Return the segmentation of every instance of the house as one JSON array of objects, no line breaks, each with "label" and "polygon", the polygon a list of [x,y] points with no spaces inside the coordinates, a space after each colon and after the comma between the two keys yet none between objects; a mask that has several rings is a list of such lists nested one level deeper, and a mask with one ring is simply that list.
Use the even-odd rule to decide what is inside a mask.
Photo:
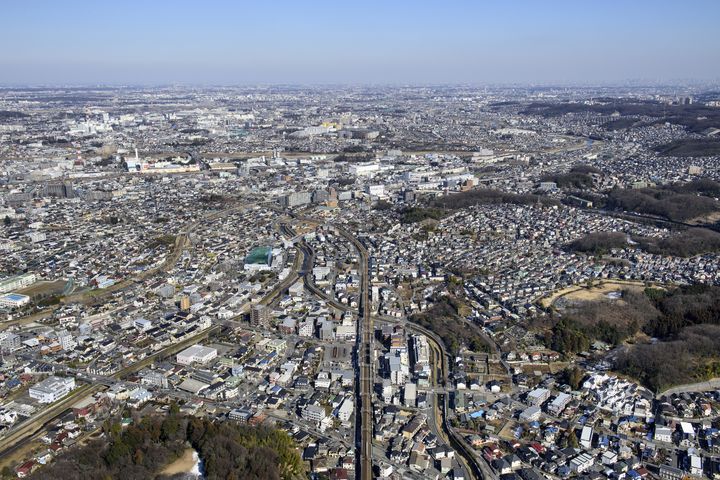
[{"label": "house", "polygon": [[569,466],[572,471],[580,474],[586,471],[594,465],[594,458],[590,453],[584,452],[571,459]]},{"label": "house", "polygon": [[519,420],[523,422],[530,422],[539,420],[541,414],[541,410],[539,406],[534,405],[529,407],[520,413]]},{"label": "house", "polygon": [[685,475],[683,471],[678,468],[673,467],[668,465],[660,465],[658,475],[663,480],[682,480]]},{"label": "house", "polygon": [[38,468],[38,464],[33,460],[29,460],[19,466],[15,469],[17,477],[20,478],[24,478],[28,476],[33,473],[36,468]]},{"label": "house", "polygon": [[423,472],[429,468],[430,464],[430,460],[428,455],[417,451],[412,451],[409,459],[408,464],[410,468],[419,472]]},{"label": "house", "polygon": [[524,480],[545,480],[543,476],[532,468],[524,468],[519,471],[520,477]]},{"label": "house", "polygon": [[498,458],[500,459],[495,459],[491,461],[491,467],[500,475],[512,473],[512,469],[509,463],[503,458]]},{"label": "house", "polygon": [[655,429],[654,438],[655,441],[659,441],[669,443],[672,441],[672,432],[669,427],[665,426],[658,425]]}]

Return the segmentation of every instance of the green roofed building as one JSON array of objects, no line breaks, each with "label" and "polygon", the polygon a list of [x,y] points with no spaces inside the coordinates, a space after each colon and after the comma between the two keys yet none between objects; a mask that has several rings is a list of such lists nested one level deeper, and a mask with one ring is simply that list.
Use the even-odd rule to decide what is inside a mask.
[{"label": "green roofed building", "polygon": [[253,249],[246,258],[244,264],[244,268],[247,270],[265,270],[270,269],[272,261],[272,248],[267,246],[262,246]]}]

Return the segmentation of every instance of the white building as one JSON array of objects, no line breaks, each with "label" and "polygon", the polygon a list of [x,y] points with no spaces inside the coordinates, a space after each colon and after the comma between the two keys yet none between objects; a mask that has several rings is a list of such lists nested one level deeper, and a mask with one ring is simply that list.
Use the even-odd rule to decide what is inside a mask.
[{"label": "white building", "polygon": [[28,240],[32,243],[39,243],[47,239],[45,234],[46,233],[34,231],[36,232],[31,232],[27,234],[27,236]]},{"label": "white building", "polygon": [[580,445],[586,449],[592,448],[593,431],[592,427],[588,426],[584,426],[581,432]]},{"label": "white building", "polygon": [[189,347],[176,355],[176,362],[183,365],[189,365],[193,363],[206,363],[217,357],[217,349],[200,345],[194,345]]},{"label": "white building", "polygon": [[367,175],[372,174],[380,170],[380,165],[376,163],[368,163],[366,164],[362,164],[350,165],[349,170],[350,174],[355,175]]},{"label": "white building", "polygon": [[584,472],[594,465],[595,461],[594,457],[590,453],[584,452],[579,455],[571,460],[569,465],[571,470],[579,474]]},{"label": "white building", "polygon": [[534,405],[538,406],[548,400],[550,396],[550,390],[543,388],[538,388],[533,390],[527,394],[527,400],[530,405]]},{"label": "white building", "polygon": [[16,350],[21,347],[21,340],[20,336],[11,332],[0,332],[0,346],[3,351],[7,351],[11,352]]},{"label": "white building", "polygon": [[138,387],[131,391],[128,397],[128,400],[135,405],[139,406],[143,404],[152,399],[153,394],[146,389],[141,387]]},{"label": "white building", "polygon": [[72,334],[70,334],[66,329],[61,329],[56,332],[57,334],[58,341],[63,349],[64,350],[70,350],[74,348],[77,344]]},{"label": "white building", "polygon": [[17,308],[26,305],[31,301],[29,296],[16,293],[8,293],[0,296],[0,307],[13,308]]},{"label": "white building", "polygon": [[314,422],[320,422],[326,418],[326,413],[324,407],[316,405],[307,405],[303,411],[303,418],[309,421]]},{"label": "white building", "polygon": [[527,408],[520,413],[519,420],[523,422],[530,422],[539,420],[541,415],[541,411],[539,407],[534,405]]},{"label": "white building", "polygon": [[143,332],[151,329],[152,327],[152,321],[148,320],[144,318],[139,318],[135,320],[134,319],[133,325],[136,329]]},{"label": "white building", "polygon": [[339,407],[337,411],[337,415],[338,419],[342,422],[347,422],[351,417],[354,410],[354,401],[350,398],[346,398]]},{"label": "white building", "polygon": [[7,278],[0,280],[0,293],[6,293],[32,285],[36,280],[36,275],[32,273],[28,273],[16,276]]},{"label": "white building", "polygon": [[417,397],[417,385],[409,382],[405,384],[404,390],[404,394],[403,398],[405,406],[412,407],[416,407]]},{"label": "white building", "polygon": [[311,319],[301,322],[298,328],[298,335],[302,337],[309,337],[313,336],[314,332],[314,321]]},{"label": "white building", "polygon": [[371,185],[367,186],[367,192],[369,195],[379,197],[384,195],[385,193],[384,185]]},{"label": "white building", "polygon": [[672,442],[672,431],[669,427],[665,426],[656,426],[654,436],[654,441],[660,441],[669,443]]},{"label": "white building", "polygon": [[568,394],[564,393],[559,393],[557,397],[548,405],[548,412],[553,415],[560,415],[570,401],[572,397]]},{"label": "white building", "polygon": [[696,476],[703,476],[703,463],[701,457],[693,454],[694,455],[690,455],[690,474]]},{"label": "white building", "polygon": [[52,376],[29,388],[29,396],[32,398],[37,400],[41,403],[52,403],[63,397],[75,388],[75,379],[72,377],[60,377]]}]

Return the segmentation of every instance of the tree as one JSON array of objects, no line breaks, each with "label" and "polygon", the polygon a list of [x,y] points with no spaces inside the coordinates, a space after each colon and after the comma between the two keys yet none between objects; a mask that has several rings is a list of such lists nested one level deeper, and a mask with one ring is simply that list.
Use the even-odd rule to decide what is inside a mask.
[{"label": "tree", "polygon": [[585,372],[580,368],[575,365],[573,367],[565,369],[562,373],[561,377],[561,381],[567,384],[574,390],[578,390],[585,375]]},{"label": "tree", "polygon": [[568,434],[568,445],[573,448],[577,448],[579,447],[579,443],[574,429],[571,429]]},{"label": "tree", "polygon": [[3,467],[1,474],[2,474],[2,478],[8,478],[6,479],[14,478],[16,477],[15,473],[11,467],[7,465]]},{"label": "tree", "polygon": [[134,454],[133,457],[133,462],[138,465],[142,465],[144,460],[144,455],[142,450],[140,449],[136,449]]},{"label": "tree", "polygon": [[6,215],[3,220],[4,225],[7,227],[9,227],[12,223],[12,219],[8,216]]}]

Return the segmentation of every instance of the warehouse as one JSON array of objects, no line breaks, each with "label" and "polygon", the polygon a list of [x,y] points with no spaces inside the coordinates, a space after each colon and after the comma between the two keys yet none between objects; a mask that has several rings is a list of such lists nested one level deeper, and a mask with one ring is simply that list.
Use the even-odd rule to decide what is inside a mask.
[{"label": "warehouse", "polygon": [[176,359],[177,363],[184,365],[189,365],[193,363],[206,363],[217,357],[217,349],[200,345],[194,345],[177,354]]}]

